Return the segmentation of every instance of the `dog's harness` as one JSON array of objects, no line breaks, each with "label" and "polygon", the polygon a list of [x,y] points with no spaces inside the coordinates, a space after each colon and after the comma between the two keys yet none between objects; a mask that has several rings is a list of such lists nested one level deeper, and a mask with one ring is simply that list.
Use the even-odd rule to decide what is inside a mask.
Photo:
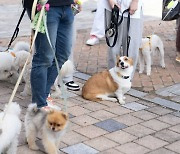
[{"label": "dog's harness", "polygon": [[145,48],[149,46],[150,47],[150,51],[151,51],[152,45],[151,40],[152,42],[152,36],[149,36],[145,37],[149,39],[149,41],[144,44],[143,45],[141,48],[138,49],[141,51]]}]

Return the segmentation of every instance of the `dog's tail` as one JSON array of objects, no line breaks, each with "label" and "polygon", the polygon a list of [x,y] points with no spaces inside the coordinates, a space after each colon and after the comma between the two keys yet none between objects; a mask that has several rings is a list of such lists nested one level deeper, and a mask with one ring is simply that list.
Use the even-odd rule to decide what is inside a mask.
[{"label": "dog's tail", "polygon": [[75,70],[74,66],[72,61],[68,60],[62,65],[62,67],[60,71],[61,76],[63,77],[67,75],[73,74]]},{"label": "dog's tail", "polygon": [[35,103],[31,103],[30,105],[29,103],[27,110],[29,113],[33,112],[33,113],[38,111],[37,104]]},{"label": "dog's tail", "polygon": [[29,43],[22,41],[20,41],[16,43],[13,49],[13,52],[17,52],[23,50],[27,51],[28,53],[30,51],[30,47]]}]

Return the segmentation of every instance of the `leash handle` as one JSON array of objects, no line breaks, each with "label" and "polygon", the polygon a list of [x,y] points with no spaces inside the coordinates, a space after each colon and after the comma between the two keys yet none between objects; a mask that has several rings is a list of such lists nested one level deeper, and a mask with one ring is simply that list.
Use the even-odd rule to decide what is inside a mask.
[{"label": "leash handle", "polygon": [[[128,13],[127,28],[127,55],[128,57],[128,52],[130,43],[130,39],[131,39],[129,35],[130,20],[130,16],[129,9],[124,10],[121,16],[121,17],[120,21],[119,19],[119,9],[115,4],[115,6],[112,10],[111,17],[111,21],[110,26],[109,28],[105,30],[106,40],[107,45],[110,47],[114,47],[117,41],[118,33],[118,26],[120,26],[123,21],[124,17],[124,14],[127,13]],[[114,35],[114,39],[112,45],[111,45],[109,40],[108,37],[113,37]],[[108,32],[111,30],[112,30],[112,34],[113,32],[112,36],[108,36]],[[118,19],[119,21],[119,22],[118,23]],[[116,19],[115,17],[116,15]]]},{"label": "leash handle", "polygon": [[[119,8],[115,5],[113,9],[112,8],[111,17],[111,22],[109,28],[108,28],[105,30],[106,42],[109,47],[114,47],[117,41],[118,33],[118,24],[119,12]],[[114,39],[112,44],[111,46],[109,39],[107,38],[113,37],[114,35]]]}]

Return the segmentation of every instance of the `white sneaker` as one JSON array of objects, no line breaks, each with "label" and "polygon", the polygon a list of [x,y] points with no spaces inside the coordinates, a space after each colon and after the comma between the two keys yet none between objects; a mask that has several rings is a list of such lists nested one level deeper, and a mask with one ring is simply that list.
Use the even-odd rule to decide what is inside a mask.
[{"label": "white sneaker", "polygon": [[89,38],[86,42],[86,44],[92,46],[99,43],[99,39],[94,35],[93,34],[90,38],[90,40]]}]

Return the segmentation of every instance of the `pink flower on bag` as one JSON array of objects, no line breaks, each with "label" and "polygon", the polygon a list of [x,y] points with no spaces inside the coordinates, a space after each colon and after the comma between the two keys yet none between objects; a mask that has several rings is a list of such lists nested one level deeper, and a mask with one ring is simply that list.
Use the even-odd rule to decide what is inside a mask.
[{"label": "pink flower on bag", "polygon": [[[42,5],[41,4],[37,4],[37,11],[40,11],[42,9]],[[50,7],[51,6],[47,3],[46,5],[45,3],[45,10],[48,11],[49,11]]]}]

